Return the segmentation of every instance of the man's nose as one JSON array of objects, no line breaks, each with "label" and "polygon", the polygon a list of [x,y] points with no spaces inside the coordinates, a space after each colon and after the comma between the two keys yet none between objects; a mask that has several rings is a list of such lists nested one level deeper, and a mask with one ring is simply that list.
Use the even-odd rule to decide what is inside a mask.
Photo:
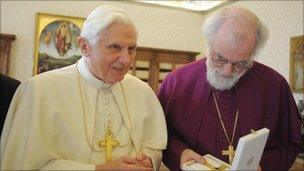
[{"label": "man's nose", "polygon": [[124,50],[123,50],[121,54],[120,61],[125,64],[127,64],[131,63],[131,59],[132,55],[129,53],[128,49]]},{"label": "man's nose", "polygon": [[233,64],[230,62],[226,63],[228,64],[224,64],[223,73],[222,71],[222,76],[226,77],[230,77],[232,75],[233,69]]}]

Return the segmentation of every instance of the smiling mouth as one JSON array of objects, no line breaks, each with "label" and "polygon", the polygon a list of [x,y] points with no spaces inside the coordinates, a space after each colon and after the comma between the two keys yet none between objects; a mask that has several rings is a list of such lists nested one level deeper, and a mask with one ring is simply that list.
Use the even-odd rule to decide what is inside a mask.
[{"label": "smiling mouth", "polygon": [[115,70],[120,71],[124,71],[125,68],[123,67],[111,67]]}]

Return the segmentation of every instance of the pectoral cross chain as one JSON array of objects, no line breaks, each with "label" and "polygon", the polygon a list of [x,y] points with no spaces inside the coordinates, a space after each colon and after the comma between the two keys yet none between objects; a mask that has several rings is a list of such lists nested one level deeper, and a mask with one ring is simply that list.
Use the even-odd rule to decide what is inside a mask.
[{"label": "pectoral cross chain", "polygon": [[228,148],[228,150],[224,150],[222,151],[222,155],[228,155],[229,157],[229,164],[232,164],[233,159],[235,154],[235,152],[233,148],[233,145],[236,129],[237,124],[238,120],[238,114],[239,116],[238,108],[236,111],[234,125],[231,140],[229,139],[228,135],[227,130],[222,119],[223,118],[220,112],[219,107],[215,96],[214,89],[212,92],[214,101],[216,108],[218,117],[220,122],[226,138],[229,145]]},{"label": "pectoral cross chain", "polygon": [[233,158],[235,154],[235,152],[232,145],[229,145],[228,148],[228,150],[224,150],[222,151],[222,155],[228,155],[229,157],[229,164],[232,164]]}]

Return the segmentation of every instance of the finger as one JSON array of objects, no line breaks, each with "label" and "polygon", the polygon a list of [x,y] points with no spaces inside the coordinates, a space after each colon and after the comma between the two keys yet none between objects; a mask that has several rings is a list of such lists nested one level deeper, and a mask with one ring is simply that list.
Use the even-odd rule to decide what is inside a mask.
[{"label": "finger", "polygon": [[151,171],[152,169],[152,167],[146,167],[138,165],[134,165],[130,164],[129,167],[130,165],[130,170],[138,170]]},{"label": "finger", "polygon": [[152,167],[152,164],[150,158],[147,158],[141,162],[140,165],[146,167]]},{"label": "finger", "polygon": [[147,157],[143,152],[141,152],[137,154],[136,159],[139,161],[145,160]]},{"label": "finger", "polygon": [[123,159],[123,163],[124,162],[128,164],[139,164],[139,162],[135,159],[137,158],[125,156]]},{"label": "finger", "polygon": [[183,151],[180,158],[180,163],[183,164],[192,160],[193,160],[193,158],[194,152],[192,150],[188,149],[187,149]]},{"label": "finger", "polygon": [[196,161],[201,164],[205,164],[206,163],[206,159],[202,156],[200,156]]},{"label": "finger", "polygon": [[180,161],[181,165],[191,160],[191,159],[185,156],[184,156],[180,158]]},{"label": "finger", "polygon": [[193,158],[192,159],[202,164],[204,164],[206,161],[204,157],[194,152],[193,154]]},{"label": "finger", "polygon": [[199,154],[195,152],[190,149],[187,149],[183,151],[181,156],[181,160],[180,162],[181,166],[185,163],[190,161],[193,160],[202,164],[204,164],[206,162],[204,158]]}]

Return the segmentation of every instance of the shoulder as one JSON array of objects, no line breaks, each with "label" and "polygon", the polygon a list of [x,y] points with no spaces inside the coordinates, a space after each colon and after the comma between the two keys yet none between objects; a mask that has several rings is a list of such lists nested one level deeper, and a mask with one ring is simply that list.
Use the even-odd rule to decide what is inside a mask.
[{"label": "shoulder", "polygon": [[281,82],[285,82],[286,81],[284,77],[279,73],[273,69],[263,64],[258,62],[254,62],[254,66],[250,69],[246,75],[247,75],[254,79],[255,80],[262,82],[264,82],[268,84],[277,84]]},{"label": "shoulder", "polygon": [[204,58],[184,65],[168,74],[162,84],[163,87],[163,85],[173,87],[178,86],[176,85],[183,87],[190,87],[187,85],[191,84],[194,84],[198,82],[204,82],[205,79],[206,81],[206,70],[207,72],[206,65],[206,59]]},{"label": "shoulder", "polygon": [[126,74],[125,77],[121,83],[122,83],[123,87],[127,90],[128,94],[130,93],[137,97],[148,97],[155,96],[155,94],[151,87],[147,83],[132,75],[128,74]]},{"label": "shoulder", "polygon": [[5,89],[10,88],[15,89],[19,86],[20,82],[19,80],[12,78],[8,76],[4,75],[0,73],[0,82],[1,88]]},{"label": "shoulder", "polygon": [[237,84],[242,87],[251,87],[257,91],[255,92],[259,91],[265,93],[276,93],[290,90],[288,82],[285,79],[282,75],[273,69],[265,65],[258,62],[254,62],[254,66],[250,69],[244,75],[239,81]]},{"label": "shoulder", "polygon": [[38,91],[47,88],[49,91],[50,89],[49,88],[59,87],[65,85],[70,82],[71,82],[77,78],[77,69],[75,64],[70,66],[69,66],[58,69],[53,70],[42,73],[38,75],[32,77],[24,81],[21,85],[22,87],[35,88],[39,88]]},{"label": "shoulder", "polygon": [[185,76],[190,77],[194,77],[198,76],[195,74],[203,74],[206,70],[206,58],[202,59],[186,64],[179,68],[171,72],[168,76],[169,77],[183,77]]},{"label": "shoulder", "polygon": [[77,69],[75,64],[70,66],[69,66],[58,69],[53,70],[42,73],[33,77],[28,80],[33,81],[41,82],[46,81],[49,83],[51,83],[53,81],[57,81],[59,79],[68,79],[73,77],[77,73]]},{"label": "shoulder", "polygon": [[122,81],[123,84],[125,84],[130,88],[135,89],[133,88],[140,89],[148,89],[146,88],[150,89],[150,87],[147,83],[132,75],[128,74],[127,73]]}]

